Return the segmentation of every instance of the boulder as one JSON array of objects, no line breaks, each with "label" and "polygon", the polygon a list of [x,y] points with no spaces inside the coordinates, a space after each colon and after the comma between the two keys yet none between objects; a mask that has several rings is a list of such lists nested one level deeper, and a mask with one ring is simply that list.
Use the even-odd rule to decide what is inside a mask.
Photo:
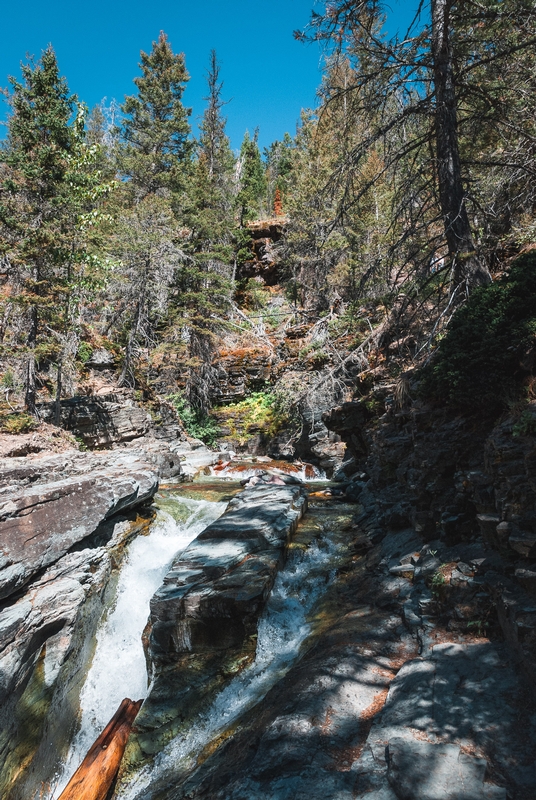
[{"label": "boulder", "polygon": [[101,523],[118,512],[133,508],[151,500],[158,487],[158,478],[153,468],[138,456],[121,453],[108,454],[107,459],[88,453],[71,452],[46,458],[23,458],[5,459],[0,464],[0,598],[6,598],[29,582],[37,572],[51,565],[68,552],[70,548],[93,534]]},{"label": "boulder", "polygon": [[125,772],[129,772],[157,753],[168,740],[190,724],[194,716],[205,709],[217,690],[234,674],[254,658],[258,620],[273,584],[277,570],[284,560],[288,536],[295,528],[306,507],[306,491],[298,485],[263,485],[259,484],[243,492],[232,500],[226,513],[197,537],[172,565],[161,587],[152,599],[150,618],[146,633],[147,653],[152,675],[151,690],[136,721],[125,755]]}]

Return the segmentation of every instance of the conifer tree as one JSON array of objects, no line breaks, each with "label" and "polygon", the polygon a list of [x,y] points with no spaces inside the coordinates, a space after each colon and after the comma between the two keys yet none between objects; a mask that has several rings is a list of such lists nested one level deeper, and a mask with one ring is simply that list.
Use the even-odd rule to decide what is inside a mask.
[{"label": "conifer tree", "polygon": [[[222,98],[223,82],[219,80],[220,68],[214,49],[210,55],[210,62],[207,74],[208,94],[205,98],[207,105],[200,124],[200,133],[190,189],[192,204],[187,222],[192,228],[197,250],[210,250],[214,247],[229,245],[233,226],[233,183],[235,160],[231,150],[229,139],[225,132],[226,120],[222,113],[222,109],[225,104]],[[230,254],[226,253],[226,258],[230,259]]]},{"label": "conifer tree", "polygon": [[200,132],[189,190],[190,201],[184,217],[190,233],[184,246],[189,258],[177,275],[176,296],[173,312],[174,327],[180,327],[187,342],[187,361],[188,365],[187,400],[197,412],[206,413],[210,403],[209,395],[214,381],[212,362],[215,348],[215,333],[222,328],[231,293],[234,256],[233,238],[234,232],[234,174],[235,162],[225,130],[226,120],[221,111],[225,103],[222,98],[223,84],[220,80],[220,68],[215,51],[211,51],[207,81],[208,89],[207,104],[200,126]]},{"label": "conifer tree", "polygon": [[286,131],[282,141],[275,141],[264,152],[265,160],[267,167],[266,171],[267,179],[267,203],[269,208],[273,207],[277,194],[281,210],[290,183],[292,167],[292,159],[294,144],[290,135]]},{"label": "conifer tree", "polygon": [[[26,314],[26,331],[25,404],[30,413],[36,412],[36,364],[39,357],[58,350],[58,342],[63,340],[73,323],[81,293],[91,284],[93,273],[100,263],[92,248],[99,213],[92,214],[101,197],[111,188],[102,184],[95,162],[96,151],[84,145],[84,110],[79,106],[75,121],[71,121],[76,99],[69,93],[66,81],[60,74],[54,50],[49,46],[38,62],[22,65],[22,82],[9,78],[13,90],[8,99],[11,109],[8,125],[8,138],[0,153],[1,174],[0,199],[1,254],[9,265],[13,293],[11,299]],[[58,369],[58,393],[62,389]]]},{"label": "conifer tree", "polygon": [[239,184],[240,188],[236,199],[240,225],[243,226],[249,220],[255,219],[262,213],[267,187],[265,171],[258,145],[258,130],[256,130],[252,140],[247,130],[241,146],[239,161],[240,168],[239,173]]},{"label": "conifer tree", "polygon": [[134,79],[138,91],[137,95],[127,97],[121,108],[124,115],[122,134],[126,143],[120,155],[119,162],[121,170],[130,178],[134,194],[137,199],[164,188],[176,193],[184,187],[184,166],[190,157],[192,145],[188,138],[190,133],[188,117],[192,111],[183,106],[182,97],[186,83],[189,79],[183,54],[174,54],[165,33],[161,32],[158,41],[154,42],[150,53],[141,52],[141,76]]}]

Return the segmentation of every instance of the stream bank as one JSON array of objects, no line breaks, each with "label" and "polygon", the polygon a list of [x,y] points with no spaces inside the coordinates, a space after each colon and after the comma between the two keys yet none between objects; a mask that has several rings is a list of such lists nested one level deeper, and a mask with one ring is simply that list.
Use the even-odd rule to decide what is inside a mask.
[{"label": "stream bank", "polygon": [[[181,751],[159,758],[149,781],[118,793],[120,800],[174,800],[200,798],[215,800],[314,800],[329,797],[352,800],[533,800],[535,783],[536,719],[534,696],[512,661],[507,644],[474,628],[453,630],[446,623],[440,599],[429,584],[435,570],[429,546],[411,528],[394,532],[378,531],[377,520],[362,507],[360,523],[356,523],[356,507],[321,498],[312,500],[309,513],[298,529],[296,547],[316,526],[340,543],[339,559],[324,573],[325,589],[310,606],[308,634],[289,669],[265,695],[222,728],[212,740],[189,755]],[[468,579],[458,599],[475,590]],[[483,562],[474,549],[475,574]],[[454,557],[443,547],[440,558]],[[492,556],[481,542],[485,555]]]}]

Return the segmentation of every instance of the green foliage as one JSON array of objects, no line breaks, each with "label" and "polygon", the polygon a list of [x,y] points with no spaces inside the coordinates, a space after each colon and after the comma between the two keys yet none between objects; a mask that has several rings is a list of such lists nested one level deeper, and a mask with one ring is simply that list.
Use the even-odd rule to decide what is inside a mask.
[{"label": "green foliage", "polygon": [[166,400],[172,403],[180,419],[189,435],[202,441],[209,446],[214,446],[218,437],[219,427],[215,419],[202,411],[192,407],[181,392],[167,396]]},{"label": "green foliage", "polygon": [[527,436],[532,436],[536,435],[536,417],[528,411],[526,410],[521,412],[518,419],[513,425],[512,434],[514,437]]},{"label": "green foliage", "polygon": [[0,380],[0,384],[4,389],[8,390],[13,390],[15,387],[15,377],[13,372],[9,367],[2,376]]},{"label": "green foliage", "polygon": [[267,437],[275,435],[285,424],[287,417],[279,404],[277,394],[270,392],[255,392],[240,402],[220,407],[214,411],[225,423],[229,429],[231,438],[236,440],[240,445],[245,445],[250,437],[261,431]]},{"label": "green foliage", "polygon": [[259,217],[266,192],[267,186],[265,172],[257,142],[257,131],[252,140],[246,131],[240,152],[240,188],[236,200],[239,213],[240,225],[244,225],[246,221],[255,219]]},{"label": "green foliage", "polygon": [[77,356],[78,360],[84,364],[88,362],[91,357],[93,350],[92,346],[88,342],[83,341],[78,345]]},{"label": "green foliage", "polygon": [[0,429],[6,433],[11,434],[19,434],[26,433],[34,429],[36,425],[35,418],[26,413],[13,413],[0,417]]},{"label": "green foliage", "polygon": [[190,111],[182,106],[182,97],[186,83],[189,79],[182,54],[174,54],[165,34],[161,32],[150,53],[141,52],[141,76],[134,79],[139,95],[127,97],[122,107],[125,117],[122,133],[126,142],[119,159],[122,171],[129,177],[136,196],[141,197],[163,188],[176,192],[182,188],[184,181],[184,162],[188,161],[193,146],[188,140],[190,129],[188,122]]},{"label": "green foliage", "polygon": [[485,409],[495,414],[520,394],[521,380],[526,373],[522,365],[523,356],[536,342],[536,253],[530,252],[518,258],[507,274],[492,285],[475,290],[467,302],[455,314],[444,337],[439,343],[436,357],[422,372],[421,393],[444,401],[450,406],[466,411]]},{"label": "green foliage", "polygon": [[448,565],[443,564],[433,575],[430,582],[430,589],[433,595],[436,599],[440,599],[443,597],[445,589],[447,585],[446,578],[442,570]]}]

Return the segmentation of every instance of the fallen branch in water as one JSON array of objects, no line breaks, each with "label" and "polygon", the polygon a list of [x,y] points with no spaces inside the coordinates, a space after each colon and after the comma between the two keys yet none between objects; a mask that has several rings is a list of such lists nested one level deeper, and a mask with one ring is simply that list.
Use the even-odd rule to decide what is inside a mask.
[{"label": "fallen branch in water", "polygon": [[60,796],[59,800],[105,800],[107,796],[118,771],[132,725],[143,701],[133,701],[127,698],[121,702],[118,709],[108,724],[89,750],[86,756]]}]

